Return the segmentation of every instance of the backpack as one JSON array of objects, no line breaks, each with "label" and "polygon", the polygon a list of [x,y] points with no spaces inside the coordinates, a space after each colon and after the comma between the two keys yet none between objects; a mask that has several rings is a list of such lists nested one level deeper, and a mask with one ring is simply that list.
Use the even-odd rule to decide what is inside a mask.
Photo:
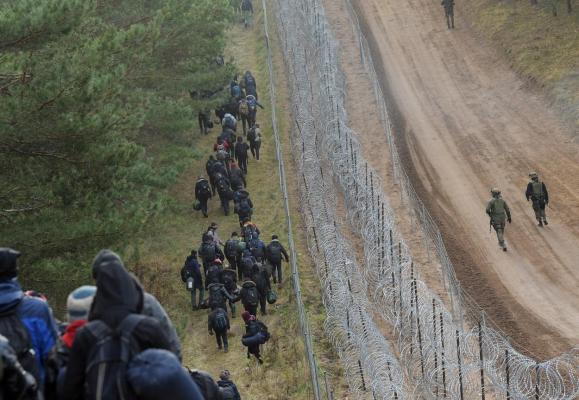
[{"label": "backpack", "polygon": [[133,336],[133,332],[137,325],[147,317],[139,314],[128,314],[114,331],[100,320],[91,321],[85,327],[96,339],[96,343],[92,348],[89,354],[86,365],[86,385],[88,398],[105,399],[132,399],[136,397],[129,390],[126,378],[127,366],[133,357],[140,352],[139,345]]},{"label": "backpack", "polygon": [[254,225],[252,224],[248,224],[243,226],[242,230],[242,234],[244,238],[245,242],[250,244],[249,246],[251,249],[251,241],[254,239],[259,239],[259,235]]},{"label": "backpack", "polygon": [[248,141],[252,142],[256,140],[256,132],[254,128],[251,128],[248,132],[247,137]]},{"label": "backpack", "polygon": [[[204,243],[202,245],[201,250],[201,257],[202,255],[204,263],[209,263],[213,261],[217,258],[216,253],[215,244],[211,242],[212,243],[209,243],[205,242],[205,236],[203,239]],[[211,237],[211,241],[213,240]]]},{"label": "backpack", "polygon": [[251,306],[257,306],[259,302],[259,293],[257,287],[255,283],[251,281],[247,281],[243,284],[244,292],[242,298],[242,303]]},{"label": "backpack", "polygon": [[257,236],[254,236],[251,240],[249,244],[250,244],[250,249],[254,257],[258,260],[263,260],[265,254],[264,253],[264,247],[263,242],[261,242]]},{"label": "backpack", "polygon": [[226,302],[222,290],[223,285],[216,283],[212,283],[209,288],[209,302],[208,304],[211,309],[214,309],[219,307],[223,307]]},{"label": "backpack", "polygon": [[256,84],[254,77],[251,75],[245,75],[244,81],[245,79],[245,87],[254,86],[255,88]]},{"label": "backpack", "polygon": [[218,332],[222,332],[227,330],[227,317],[225,311],[222,309],[218,309],[214,316],[213,323],[213,328]]},{"label": "backpack", "polygon": [[225,287],[230,293],[235,291],[237,288],[237,277],[236,272],[232,269],[226,269],[222,271],[223,283]]},{"label": "backpack", "polygon": [[239,106],[238,108],[239,114],[243,116],[247,116],[249,113],[249,106],[247,101],[246,100],[242,100],[239,102]]},{"label": "backpack", "polygon": [[532,182],[532,197],[537,200],[541,200],[544,198],[543,187],[543,183],[539,181],[535,181],[537,182]]},{"label": "backpack", "polygon": [[238,208],[238,214],[242,216],[248,216],[251,212],[251,208],[249,204],[248,198],[244,198],[240,200]]},{"label": "backpack", "polygon": [[229,239],[226,243],[224,248],[225,254],[228,259],[232,259],[236,257],[238,254],[239,245],[239,241],[235,239]]},{"label": "backpack", "polygon": [[231,89],[231,96],[236,97],[234,98],[239,98],[241,95],[241,89],[239,85],[233,85]]},{"label": "backpack", "polygon": [[492,210],[491,208],[492,215],[497,216],[504,216],[505,210],[505,204],[504,200],[499,198],[500,199],[495,199],[492,205]]},{"label": "backpack", "polygon": [[236,396],[235,392],[232,386],[228,385],[229,386],[220,386],[221,396],[222,400],[235,400]]},{"label": "backpack", "polygon": [[39,372],[30,336],[28,331],[19,317],[17,311],[21,304],[6,313],[0,315],[0,334],[5,336],[17,357],[19,362],[24,369],[25,370],[33,375],[38,382],[39,376]]},{"label": "backpack", "polygon": [[219,193],[222,194],[227,192],[230,188],[228,183],[225,177],[221,177],[217,182],[217,188]]},{"label": "backpack", "polygon": [[201,180],[200,191],[201,195],[203,195],[206,197],[210,196],[212,192],[211,191],[210,185],[208,181],[207,180],[203,180],[202,182]]},{"label": "backpack", "polygon": [[206,274],[206,279],[207,285],[214,283],[220,283],[220,268],[216,265],[212,265],[208,267]]},{"label": "backpack", "polygon": [[281,244],[278,242],[271,242],[268,249],[268,260],[272,262],[277,263],[281,262],[282,256],[281,248]]}]

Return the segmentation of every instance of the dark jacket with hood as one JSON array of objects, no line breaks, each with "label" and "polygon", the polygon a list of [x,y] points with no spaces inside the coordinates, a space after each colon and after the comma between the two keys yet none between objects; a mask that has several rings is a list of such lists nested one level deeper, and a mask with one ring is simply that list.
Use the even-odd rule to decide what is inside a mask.
[{"label": "dark jacket with hood", "polygon": [[[93,275],[96,280],[97,291],[89,315],[89,322],[97,320],[102,321],[112,329],[116,329],[127,315],[135,313],[141,313],[143,309],[144,297],[142,289],[139,290],[133,278],[124,267],[117,255],[111,252],[102,251],[93,262]],[[87,363],[91,351],[96,344],[96,339],[88,329],[82,329],[77,334],[70,355],[68,367],[66,372],[63,390],[61,394],[61,399],[84,399],[85,388],[84,388]],[[133,336],[139,345],[141,351],[150,348],[157,348],[170,350],[170,343],[160,324],[156,319],[148,317],[140,322],[133,331]]]},{"label": "dark jacket with hood", "polygon": [[187,282],[187,278],[193,278],[193,287],[197,289],[203,288],[203,280],[202,275],[198,261],[196,256],[191,255],[187,257],[187,258],[183,267],[181,271],[181,278],[183,282]]}]

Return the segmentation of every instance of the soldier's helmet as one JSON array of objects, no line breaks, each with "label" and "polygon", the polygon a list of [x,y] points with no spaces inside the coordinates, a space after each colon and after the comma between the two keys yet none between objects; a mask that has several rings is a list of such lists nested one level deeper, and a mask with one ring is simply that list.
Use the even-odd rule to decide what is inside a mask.
[{"label": "soldier's helmet", "polygon": [[538,180],[538,174],[535,172],[531,172],[530,171],[529,176],[532,180]]},{"label": "soldier's helmet", "polygon": [[491,194],[495,197],[501,194],[501,193],[500,189],[496,188],[492,188],[490,192],[491,192]]}]

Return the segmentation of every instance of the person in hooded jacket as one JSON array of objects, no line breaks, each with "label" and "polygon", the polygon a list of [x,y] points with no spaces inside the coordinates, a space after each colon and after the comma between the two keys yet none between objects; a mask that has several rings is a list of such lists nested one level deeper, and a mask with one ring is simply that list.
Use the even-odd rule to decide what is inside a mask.
[{"label": "person in hooded jacket", "polygon": [[[241,314],[246,326],[246,333],[243,337],[252,336],[259,332],[259,327],[257,324],[257,320],[256,316],[251,314],[247,311],[245,311]],[[263,364],[263,360],[261,359],[260,348],[260,344],[249,345],[247,351],[247,358],[250,358],[252,353],[255,356],[259,363],[259,364]]]},{"label": "person in hooded jacket", "polygon": [[230,170],[230,180],[231,188],[234,192],[242,189],[247,186],[246,175],[244,171],[242,171],[236,163],[231,163]]},{"label": "person in hooded jacket", "polygon": [[289,257],[287,252],[282,244],[280,243],[277,235],[272,235],[272,241],[267,245],[266,250],[266,258],[271,265],[272,269],[273,282],[276,284],[278,280],[280,285],[282,284],[282,268],[281,264],[282,260],[282,255],[286,262],[289,262]]},{"label": "person in hooded jacket", "polygon": [[220,380],[216,382],[221,391],[222,399],[225,400],[242,400],[238,390],[236,385],[231,379],[231,375],[229,370],[223,370],[220,374]]},{"label": "person in hooded jacket", "polygon": [[[193,310],[197,310],[203,301],[204,295],[204,290],[202,274],[200,268],[200,266],[197,260],[197,252],[193,249],[187,258],[181,270],[181,280],[186,283],[190,279],[192,279],[192,286],[189,290],[191,291],[191,304]],[[199,293],[198,304],[197,301],[197,291]]]},{"label": "person in hooded jacket", "polygon": [[200,209],[206,219],[208,216],[208,200],[211,199],[212,195],[210,183],[202,176],[200,176],[197,181],[195,187],[195,197],[199,202]]},{"label": "person in hooded jacket", "polygon": [[251,219],[253,212],[253,204],[250,197],[249,192],[245,189],[240,189],[234,193],[234,212],[238,214],[240,226],[242,225],[244,219],[247,218]]},{"label": "person in hooded jacket", "polygon": [[224,352],[227,353],[228,351],[228,340],[227,335],[230,328],[230,323],[227,314],[226,310],[222,308],[216,308],[211,311],[208,316],[208,332],[210,336],[215,333],[218,349],[221,350],[223,345]]},{"label": "person in hooded jacket", "polygon": [[243,137],[239,136],[235,145],[235,158],[239,165],[242,171],[246,174],[248,173],[247,165],[248,157],[249,145],[243,141]]},{"label": "person in hooded jacket", "polygon": [[253,268],[252,279],[256,285],[259,293],[259,297],[260,309],[262,315],[266,315],[267,294],[271,289],[270,275],[266,267],[263,264],[259,263]]},{"label": "person in hooded jacket", "polygon": [[[97,339],[93,334],[90,328],[93,321],[102,321],[111,329],[116,329],[129,314],[139,314],[143,312],[144,297],[142,288],[139,290],[134,279],[128,272],[118,257],[112,257],[110,251],[100,251],[93,263],[93,276],[96,280],[97,292],[94,298],[89,315],[89,322],[84,329],[80,330],[76,335],[70,355],[69,362],[64,379],[64,384],[61,396],[62,400],[71,400],[84,399],[87,388],[85,386],[87,366],[92,349],[97,345]],[[169,340],[160,324],[154,317],[144,317],[136,326],[132,333],[134,339],[138,346],[140,351],[151,348],[171,350]]]},{"label": "person in hooded jacket", "polygon": [[[19,355],[18,359],[23,368],[35,378],[40,391],[44,390],[45,384],[51,385],[55,382],[46,382],[45,379],[48,365],[56,365],[56,354],[55,347],[58,339],[57,326],[48,303],[36,297],[25,296],[17,279],[18,271],[17,260],[20,255],[18,251],[8,248],[0,248],[0,334],[6,336],[9,340],[18,328],[25,330],[28,335],[30,342],[26,344],[29,350],[13,348]],[[14,324],[14,319],[21,323],[20,328]],[[16,343],[10,343],[14,347]]]}]

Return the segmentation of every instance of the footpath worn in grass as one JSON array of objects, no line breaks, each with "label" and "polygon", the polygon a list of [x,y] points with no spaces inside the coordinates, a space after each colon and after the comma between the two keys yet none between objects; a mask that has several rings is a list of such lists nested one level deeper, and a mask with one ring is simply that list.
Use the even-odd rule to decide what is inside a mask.
[{"label": "footpath worn in grass", "polygon": [[[497,1],[493,0],[472,0],[461,4],[475,28],[502,48],[515,70],[541,87],[546,89],[557,106],[574,125],[575,130],[579,135],[579,11],[576,6],[571,14],[567,14],[565,2],[561,1],[546,2],[541,0],[539,6],[532,6],[528,0]],[[552,2],[558,6],[558,17],[552,16]]]},{"label": "footpath worn in grass", "polygon": [[[239,231],[237,215],[224,216],[217,197],[210,202],[208,220],[192,209],[195,183],[199,174],[205,175],[205,163],[220,130],[217,126],[206,136],[197,136],[195,142],[194,160],[170,193],[175,204],[163,223],[153,229],[130,258],[134,261],[131,266],[140,278],[147,290],[156,295],[166,308],[177,327],[183,346],[183,361],[185,365],[209,371],[216,378],[222,368],[229,368],[243,398],[290,399],[303,399],[312,398],[310,379],[291,286],[289,266],[284,262],[284,287],[278,291],[278,303],[268,308],[268,315],[262,318],[270,328],[273,337],[264,347],[264,365],[258,365],[254,358],[246,359],[246,348],[241,345],[241,337],[244,332],[243,322],[239,315],[243,305],[237,304],[237,318],[231,320],[232,329],[229,338],[230,348],[227,354],[217,350],[215,338],[207,334],[207,310],[191,311],[189,294],[180,280],[179,271],[190,250],[199,248],[202,233],[212,221],[218,222],[220,238],[225,242],[233,230]],[[233,56],[241,72],[251,70],[256,77],[260,102],[267,109],[258,111],[258,118],[264,137],[260,162],[250,159],[249,163],[248,186],[255,208],[253,219],[261,229],[263,241],[268,242],[272,234],[278,234],[282,243],[287,244],[287,226],[280,188],[272,131],[266,58],[267,54],[263,41],[263,20],[260,12],[255,16],[252,29],[244,29],[242,25],[234,26],[229,33],[230,40],[227,57]],[[302,292],[312,326],[321,378],[327,370],[330,384],[338,398],[346,390],[336,356],[323,334],[324,314],[318,280],[308,257],[303,236],[296,228],[297,247],[302,283]],[[277,86],[280,96],[278,106],[285,158],[290,150],[288,141],[289,117],[287,110],[287,91],[284,80],[280,79]],[[295,175],[288,158],[289,189],[295,221],[300,221]],[[278,51],[276,59],[276,70],[282,72],[283,66]]]}]

